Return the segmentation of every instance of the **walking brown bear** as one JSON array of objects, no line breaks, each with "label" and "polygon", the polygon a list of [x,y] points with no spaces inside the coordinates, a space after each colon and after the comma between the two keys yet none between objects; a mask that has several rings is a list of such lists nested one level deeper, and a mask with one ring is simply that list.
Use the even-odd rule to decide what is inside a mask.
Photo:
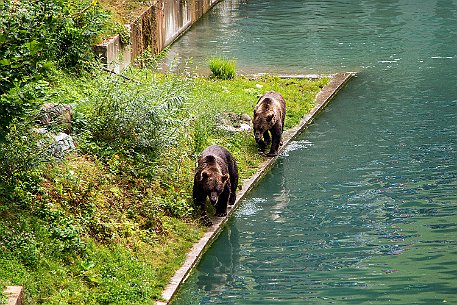
[{"label": "walking brown bear", "polygon": [[236,191],[238,184],[238,170],[236,162],[232,155],[224,148],[218,145],[214,145],[208,147],[204,150],[199,158],[194,178],[193,195],[194,205],[201,207],[202,219],[203,223],[208,226],[213,224],[207,215],[206,210],[206,199],[208,196],[210,201],[216,208],[216,212],[215,216],[222,217],[227,215],[227,206],[235,204],[236,196]]},{"label": "walking brown bear", "polygon": [[259,100],[254,110],[253,125],[255,140],[259,146],[259,149],[263,151],[271,142],[270,150],[267,156],[272,157],[277,155],[279,148],[282,143],[281,140],[284,124],[286,109],[286,104],[284,99],[278,92],[271,91],[264,94]]}]

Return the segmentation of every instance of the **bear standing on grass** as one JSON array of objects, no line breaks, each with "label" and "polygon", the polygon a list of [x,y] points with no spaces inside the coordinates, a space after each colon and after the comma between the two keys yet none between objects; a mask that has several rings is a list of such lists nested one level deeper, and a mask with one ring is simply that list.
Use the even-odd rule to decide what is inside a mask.
[{"label": "bear standing on grass", "polygon": [[238,184],[238,170],[236,162],[232,155],[224,148],[216,144],[205,149],[199,158],[194,179],[193,194],[194,205],[201,207],[202,219],[203,223],[208,226],[212,225],[211,221],[208,217],[206,211],[206,197],[209,197],[210,201],[216,208],[216,212],[215,216],[222,217],[227,215],[227,204],[234,205],[236,198],[236,191]]},{"label": "bear standing on grass", "polygon": [[284,124],[286,109],[286,104],[284,99],[278,92],[271,91],[264,94],[259,100],[254,110],[253,125],[255,139],[262,152],[271,141],[271,147],[267,156],[272,157],[278,154],[279,147],[282,143],[281,140]]}]

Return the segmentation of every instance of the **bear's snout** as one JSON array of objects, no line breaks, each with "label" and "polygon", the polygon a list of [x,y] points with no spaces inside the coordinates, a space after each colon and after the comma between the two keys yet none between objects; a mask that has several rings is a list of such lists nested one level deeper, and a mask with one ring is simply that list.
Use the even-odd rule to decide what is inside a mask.
[{"label": "bear's snout", "polygon": [[255,141],[258,142],[262,140],[262,133],[260,132],[255,132]]},{"label": "bear's snout", "polygon": [[217,204],[218,199],[218,195],[217,192],[211,192],[210,197],[210,201],[213,205]]}]

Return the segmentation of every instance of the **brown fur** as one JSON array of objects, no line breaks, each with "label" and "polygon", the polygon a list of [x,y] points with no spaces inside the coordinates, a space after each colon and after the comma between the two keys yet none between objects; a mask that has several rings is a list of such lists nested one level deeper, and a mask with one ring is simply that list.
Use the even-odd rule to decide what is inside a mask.
[{"label": "brown fur", "polygon": [[216,217],[222,217],[227,215],[227,208],[228,204],[233,205],[236,199],[236,190],[238,183],[238,170],[236,162],[232,155],[224,148],[220,146],[214,145],[205,149],[202,153],[199,159],[194,178],[193,195],[194,205],[201,207],[202,219],[207,226],[212,224],[206,213],[206,199],[208,196],[210,201],[216,208]]},{"label": "brown fur", "polygon": [[265,149],[267,145],[271,144],[270,150],[267,156],[276,156],[280,147],[285,118],[286,108],[286,104],[284,99],[278,92],[271,91],[264,94],[259,100],[254,110],[253,125],[255,139],[261,150]]}]

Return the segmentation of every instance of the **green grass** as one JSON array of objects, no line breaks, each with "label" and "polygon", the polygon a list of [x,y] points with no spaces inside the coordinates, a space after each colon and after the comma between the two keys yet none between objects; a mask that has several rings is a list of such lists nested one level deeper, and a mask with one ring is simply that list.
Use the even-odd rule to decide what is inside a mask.
[{"label": "green grass", "polygon": [[[113,75],[94,72],[77,78],[64,74],[58,74],[51,78],[43,98],[48,102],[70,103],[75,105],[73,132],[78,149],[63,160],[40,164],[32,173],[41,175],[40,184],[33,188],[20,176],[9,185],[7,196],[0,197],[0,287],[8,285],[25,285],[26,304],[149,304],[160,296],[169,279],[182,264],[189,249],[202,235],[205,229],[196,220],[198,215],[192,206],[191,193],[195,163],[199,153],[208,145],[219,144],[230,150],[238,161],[241,180],[250,177],[264,159],[258,153],[252,133],[233,133],[217,128],[218,117],[224,112],[245,113],[251,116],[259,95],[271,90],[279,91],[285,98],[287,105],[286,129],[296,125],[307,111],[313,107],[314,97],[329,80],[281,79],[272,75],[256,79],[240,76],[227,80],[159,74],[147,69],[140,70],[132,69],[124,74],[136,81],[128,81]],[[159,128],[166,135],[156,135],[158,142],[151,142],[152,128]],[[145,108],[158,125],[138,124],[152,118],[144,117]],[[127,133],[121,138],[107,136],[122,131]],[[98,136],[96,132],[101,125],[106,132]],[[0,191],[5,194],[4,186],[0,185]]]},{"label": "green grass", "polygon": [[127,1],[123,0],[99,0],[103,8],[109,10],[115,17],[120,23],[125,24],[131,22],[141,14],[145,9],[151,5],[151,1],[143,0],[131,0]]},{"label": "green grass", "polygon": [[230,80],[236,77],[236,62],[235,60],[231,60],[220,57],[214,57],[209,60],[209,67],[214,77],[223,80]]},{"label": "green grass", "polygon": [[245,133],[231,134],[215,128],[215,123],[222,112],[231,112],[239,114],[245,113],[252,117],[254,108],[258,100],[258,96],[268,91],[273,90],[282,94],[286,100],[287,108],[285,127],[287,129],[297,125],[301,119],[314,105],[314,98],[320,88],[327,83],[329,79],[321,79],[313,81],[305,79],[284,79],[274,76],[267,76],[254,79],[248,77],[240,76],[232,80],[221,80],[202,78],[195,79],[195,87],[194,96],[196,108],[195,118],[197,122],[206,122],[206,127],[207,132],[202,134],[201,144],[197,149],[198,153],[208,145],[217,144],[227,147],[234,155],[240,165],[241,178],[245,179],[254,173],[263,159],[257,152],[257,146],[251,133]]},{"label": "green grass", "polygon": [[4,289],[7,287],[0,286],[0,304],[5,305],[3,304],[7,304],[8,300],[8,299],[4,293]]}]

